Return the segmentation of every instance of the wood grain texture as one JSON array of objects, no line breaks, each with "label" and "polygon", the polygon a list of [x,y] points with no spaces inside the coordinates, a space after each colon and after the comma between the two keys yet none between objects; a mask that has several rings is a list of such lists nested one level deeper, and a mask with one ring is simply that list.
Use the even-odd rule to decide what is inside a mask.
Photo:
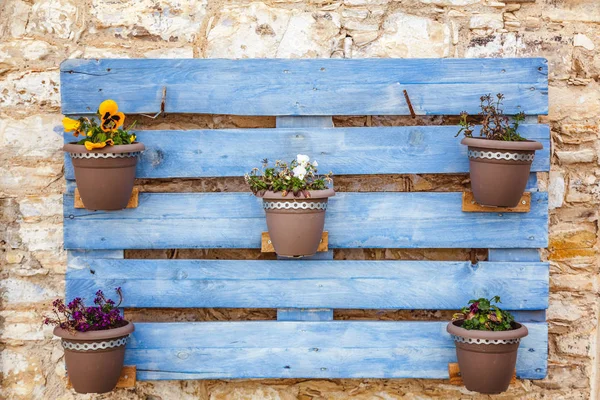
[{"label": "wood grain texture", "polygon": [[[117,380],[116,388],[134,388],[136,383],[136,365],[126,365],[122,367],[121,374],[118,381]],[[72,385],[67,373],[67,388],[71,388]]]},{"label": "wood grain texture", "polygon": [[[262,232],[261,237],[261,252],[265,253],[269,253],[276,252],[272,243],[268,232]],[[324,231],[322,234],[321,241],[317,249],[317,252],[328,252],[328,232]]]},{"label": "wood grain texture", "polygon": [[303,60],[259,59],[233,60],[215,59],[157,60],[141,59],[66,60],[61,65],[61,83],[62,113],[67,114],[93,113],[104,98],[114,99],[125,114],[140,113],[154,114],[160,110],[163,87],[167,88],[165,113],[186,113],[293,116],[370,115],[407,115],[409,111],[402,90],[407,90],[417,115],[457,114],[463,110],[473,113],[478,113],[479,97],[484,94],[501,92],[506,95],[505,113],[547,114],[548,108],[547,60],[539,58],[521,59],[364,59],[350,60],[325,59]]},{"label": "wood grain texture", "polygon": [[[448,378],[448,363],[456,361],[455,346],[446,330],[446,322],[335,321],[316,322],[268,321],[246,321],[242,322],[160,323],[138,323],[126,351],[126,364],[137,364],[138,380],[173,379],[281,378]],[[526,379],[540,379],[546,375],[547,340],[547,325],[543,323],[529,323],[529,335],[521,341],[517,364],[517,376]]]},{"label": "wood grain texture", "polygon": [[[461,213],[462,193],[405,193],[338,193],[330,201],[326,216],[325,228],[329,233],[329,248],[538,248],[548,246],[548,221],[547,192],[532,193],[531,212],[522,214],[500,213]],[[261,232],[267,230],[261,200],[248,193],[140,193],[138,208],[111,212],[93,212],[73,208],[73,196],[64,196],[64,236],[66,249],[149,249],[172,248],[261,248]],[[94,232],[96,240],[89,241],[89,232]]]},{"label": "wood grain texture", "polygon": [[[134,208],[138,207],[138,201],[139,189],[135,187],[134,187],[127,205],[126,208]],[[75,188],[74,195],[74,208],[80,209],[84,209],[86,207],[85,206],[77,188]]]},{"label": "wood grain texture", "polygon": [[484,212],[488,213],[492,212],[501,213],[525,213],[530,211],[531,203],[531,193],[527,192],[523,194],[516,207],[496,207],[479,205],[476,201],[472,192],[463,192],[462,197],[462,212]]},{"label": "wood grain texture", "polygon": [[472,298],[499,295],[502,299],[503,308],[511,310],[533,310],[546,309],[548,304],[548,263],[503,263],[479,262],[475,268],[468,262],[398,261],[291,261],[283,262],[276,260],[154,260],[80,259],[69,265],[66,284],[67,298],[85,297],[99,289],[109,292],[119,285],[126,294],[122,307],[221,307],[244,308],[357,308],[380,309],[459,309]]},{"label": "wood grain texture", "polygon": [[[299,154],[307,154],[318,161],[321,172],[333,171],[335,175],[358,174],[466,173],[470,170],[466,146],[460,145],[460,138],[455,138],[458,126],[406,126],[402,127],[322,128],[235,129],[175,131],[137,131],[138,140],[147,146],[138,163],[136,177],[141,178],[179,178],[241,176],[260,165],[262,159],[277,160],[292,160]],[[518,129],[524,137],[542,142],[544,149],[536,152],[532,168],[533,172],[549,171],[550,132],[548,125],[523,125]],[[71,159],[65,157],[65,176],[69,179],[75,179]],[[65,141],[72,141],[72,134],[66,133]]]},{"label": "wood grain texture", "polygon": [[[465,385],[464,384],[460,371],[459,364],[457,363],[450,363],[448,364],[448,368],[449,380],[451,385],[461,386]],[[516,382],[516,369],[515,371],[512,378],[511,379],[511,384],[515,384]]]}]

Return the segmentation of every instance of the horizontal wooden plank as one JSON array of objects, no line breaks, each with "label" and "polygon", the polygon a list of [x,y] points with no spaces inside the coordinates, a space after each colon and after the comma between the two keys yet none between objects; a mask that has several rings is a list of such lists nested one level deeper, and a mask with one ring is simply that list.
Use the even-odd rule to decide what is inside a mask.
[{"label": "horizontal wooden plank", "polygon": [[[146,147],[137,168],[137,178],[180,178],[234,176],[242,176],[253,168],[259,166],[262,159],[277,160],[292,160],[299,154],[307,154],[319,162],[322,172],[333,171],[336,175],[357,174],[467,173],[470,169],[466,149],[455,136],[459,128],[455,126],[405,126],[401,127],[241,129],[174,131],[137,131],[138,138]],[[520,131],[524,137],[542,142],[544,149],[536,152],[531,171],[548,171],[550,163],[550,133],[548,125],[522,125]],[[72,164],[68,154],[65,158],[65,175],[67,179],[75,179]],[[65,135],[65,142],[73,141],[72,133]]]},{"label": "horizontal wooden plank", "polygon": [[[126,206],[126,208],[136,208],[138,205],[139,188],[134,187],[131,194],[130,198]],[[77,188],[75,188],[74,195],[74,207],[82,209],[86,207],[85,206]]]},{"label": "horizontal wooden plank", "polygon": [[61,86],[62,110],[64,114],[82,114],[95,112],[100,102],[108,98],[116,100],[124,113],[155,113],[160,110],[163,88],[167,87],[165,113],[189,113],[294,116],[368,115],[406,115],[410,113],[402,90],[407,90],[416,113],[422,115],[457,114],[461,111],[478,112],[479,98],[482,94],[502,92],[506,95],[505,112],[515,114],[522,111],[528,114],[546,114],[548,110],[547,60],[540,58],[516,59],[360,59],[352,60],[324,59],[302,60],[262,59],[230,60],[218,59],[157,60],[135,59],[67,60],[61,64]]},{"label": "horizontal wooden plank", "polygon": [[[448,379],[447,363],[456,362],[455,346],[445,330],[446,322],[336,321],[317,322],[267,321],[245,321],[241,322],[160,323],[138,323],[127,348],[125,364],[137,366],[138,380],[177,379],[260,378],[431,378]],[[543,323],[528,323],[529,335],[521,341],[517,364],[518,378],[541,379],[547,374],[547,325]]]},{"label": "horizontal wooden plank", "polygon": [[[261,237],[261,252],[266,253],[274,253],[275,249],[272,243],[268,232],[262,232]],[[317,249],[317,252],[328,252],[328,231],[322,232],[321,240]]]},{"label": "horizontal wooden plank", "polygon": [[116,287],[121,287],[126,294],[122,307],[149,307],[300,308],[435,309],[459,309],[472,298],[500,296],[504,308],[512,310],[529,310],[546,309],[548,305],[548,263],[499,263],[481,262],[474,268],[470,262],[399,261],[293,261],[285,262],[269,260],[154,260],[78,259],[69,264],[67,275],[67,298],[85,297],[99,289],[109,292]]},{"label": "horizontal wooden plank", "polygon": [[531,199],[531,193],[525,192],[515,207],[502,207],[481,205],[477,203],[473,194],[471,191],[463,192],[462,203],[462,212],[487,212],[485,213],[493,212],[501,213],[505,212],[512,213],[525,213],[530,211]]},{"label": "horizontal wooden plank", "polygon": [[[547,247],[548,235],[548,221],[547,192],[532,193],[531,212],[521,214],[497,213],[465,213],[461,211],[462,193],[428,193],[424,192],[380,193],[339,193],[330,200],[324,229],[329,232],[329,248],[536,248]],[[66,249],[149,249],[172,248],[261,248],[261,233],[267,229],[261,202],[250,193],[140,193],[138,208],[109,212],[74,209],[72,195],[64,195],[64,236]],[[94,232],[94,240],[89,240],[90,232]]]}]

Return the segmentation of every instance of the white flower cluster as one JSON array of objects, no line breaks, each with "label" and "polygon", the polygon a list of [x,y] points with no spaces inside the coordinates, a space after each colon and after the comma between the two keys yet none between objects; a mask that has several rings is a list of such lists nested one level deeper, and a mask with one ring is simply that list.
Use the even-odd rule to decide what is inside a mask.
[{"label": "white flower cluster", "polygon": [[309,165],[316,168],[318,165],[317,161],[313,161],[311,165],[310,159],[308,155],[297,154],[296,160],[298,164],[292,171],[295,177],[297,177],[302,180],[304,179],[308,172]]}]

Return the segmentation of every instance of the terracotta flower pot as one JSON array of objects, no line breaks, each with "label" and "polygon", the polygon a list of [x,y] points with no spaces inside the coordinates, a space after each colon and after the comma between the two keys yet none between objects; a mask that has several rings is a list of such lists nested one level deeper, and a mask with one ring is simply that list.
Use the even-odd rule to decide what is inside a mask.
[{"label": "terracotta flower pot", "polygon": [[507,390],[514,372],[520,339],[528,335],[528,328],[518,323],[513,323],[514,329],[507,331],[490,331],[468,330],[461,327],[462,321],[455,321],[448,324],[447,330],[455,341],[458,362],[463,382],[468,390],[488,394],[496,394]]},{"label": "terracotta flower pot", "polygon": [[295,197],[292,192],[283,197],[281,192],[268,191],[259,196],[263,198],[263,207],[266,213],[266,219],[269,235],[276,253],[281,256],[290,257],[307,256],[314,255],[318,248],[324,228],[325,214],[329,197],[336,195],[333,189],[310,191],[310,199],[301,195]]},{"label": "terracotta flower pot", "polygon": [[113,390],[120,376],[123,365],[126,343],[130,333],[134,331],[134,324],[128,321],[126,326],[107,330],[80,332],[73,333],[59,327],[54,328],[54,334],[62,339],[62,345],[64,349],[66,368],[74,390],[79,393],[105,393]]},{"label": "terracotta flower pot", "polygon": [[69,153],[74,167],[76,182],[79,193],[86,209],[91,210],[119,210],[126,207],[132,192],[138,156],[145,148],[143,144],[138,142],[127,145],[106,146],[105,148],[88,151],[84,145],[72,144],[65,144],[63,150]]},{"label": "terracotta flower pot", "polygon": [[510,207],[516,207],[526,187],[535,151],[543,148],[542,144],[536,141],[508,141],[490,140],[483,138],[463,138],[461,143],[468,146],[468,154],[470,162],[470,176],[473,195],[478,204],[487,206]]}]

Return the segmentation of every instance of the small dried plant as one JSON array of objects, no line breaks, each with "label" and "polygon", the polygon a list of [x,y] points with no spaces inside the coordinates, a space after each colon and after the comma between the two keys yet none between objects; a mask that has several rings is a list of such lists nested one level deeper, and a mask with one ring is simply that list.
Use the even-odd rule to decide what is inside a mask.
[{"label": "small dried plant", "polygon": [[[524,113],[520,113],[514,116],[511,124],[511,118],[503,114],[502,103],[504,96],[501,92],[494,97],[490,94],[485,95],[480,98],[480,107],[482,111],[478,114],[482,117],[481,126],[480,137],[492,140],[509,141],[524,141],[527,140],[517,133],[518,126],[524,121]],[[468,121],[469,114],[463,111],[460,115],[460,120],[459,124],[461,127],[456,136],[458,136],[462,133],[467,137],[472,137],[474,125]]]},{"label": "small dried plant", "polygon": [[127,324],[121,315],[118,308],[123,300],[121,287],[115,289],[119,297],[119,301],[117,305],[112,299],[107,299],[101,290],[97,290],[94,301],[95,306],[90,306],[86,307],[82,298],[77,297],[65,305],[62,299],[57,299],[53,301],[53,316],[44,318],[44,324],[59,326],[64,329],[71,331],[72,333],[113,329]]},{"label": "small dried plant", "polygon": [[245,180],[254,194],[260,194],[266,191],[281,192],[283,197],[291,192],[296,196],[302,194],[305,198],[310,198],[309,190],[322,190],[327,188],[327,183],[332,182],[332,172],[319,177],[317,169],[318,164],[316,161],[310,162],[310,158],[306,155],[298,154],[296,158],[289,163],[277,160],[274,167],[269,167],[269,163],[267,159],[262,160],[263,166],[262,171],[258,168],[254,168],[251,172],[245,175]]},{"label": "small dried plant", "polygon": [[514,317],[510,312],[502,310],[496,305],[491,303],[500,303],[500,297],[496,296],[490,299],[482,298],[469,301],[469,306],[465,307],[458,313],[454,314],[453,321],[463,321],[461,327],[468,330],[499,331],[504,331],[513,329],[512,323],[514,322]]}]

